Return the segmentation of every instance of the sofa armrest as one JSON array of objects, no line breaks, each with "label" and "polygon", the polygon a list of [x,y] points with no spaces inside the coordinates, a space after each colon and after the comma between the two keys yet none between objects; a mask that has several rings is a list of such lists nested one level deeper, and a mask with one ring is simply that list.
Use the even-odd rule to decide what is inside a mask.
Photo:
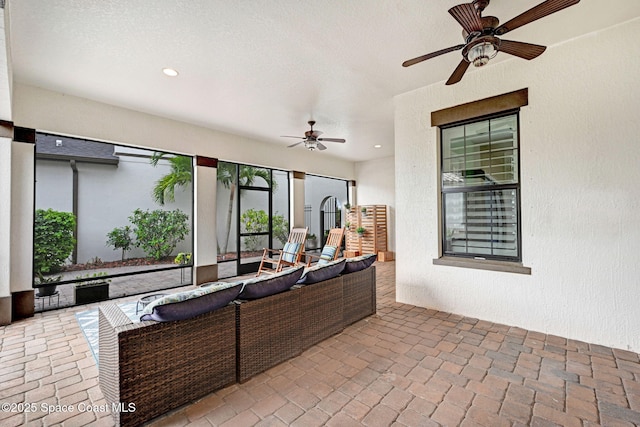
[{"label": "sofa armrest", "polygon": [[116,306],[109,305],[99,308],[99,382],[108,404],[135,404],[135,412],[112,413],[118,426],[138,426],[180,406],[198,399],[235,381],[236,371],[236,304],[230,304],[219,309],[185,320],[162,322],[149,321],[133,322]]}]

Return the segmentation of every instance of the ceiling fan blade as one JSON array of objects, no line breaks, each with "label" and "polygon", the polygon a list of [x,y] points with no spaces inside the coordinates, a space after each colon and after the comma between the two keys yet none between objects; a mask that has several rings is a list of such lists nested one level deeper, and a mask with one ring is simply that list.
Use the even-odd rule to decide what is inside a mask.
[{"label": "ceiling fan blade", "polygon": [[458,65],[448,80],[447,79],[446,85],[451,85],[456,83],[460,81],[470,64],[471,63],[467,62],[464,58]]},{"label": "ceiling fan blade", "polygon": [[317,145],[318,150],[322,151],[327,149],[327,147],[321,143],[318,142]]},{"label": "ceiling fan blade", "polygon": [[314,130],[311,135],[315,137],[317,137],[324,133],[323,132],[318,130]]},{"label": "ceiling fan blade", "polygon": [[281,135],[280,137],[295,138],[301,139],[305,139],[304,137],[294,136]]},{"label": "ceiling fan blade", "polygon": [[526,11],[496,28],[495,33],[497,35],[502,35],[508,32],[534,21],[559,11],[563,9],[577,4],[581,0],[547,0]]},{"label": "ceiling fan blade", "polygon": [[288,148],[291,148],[303,143],[304,141],[305,140],[301,141],[295,143],[288,146]]},{"label": "ceiling fan blade", "polygon": [[456,46],[451,47],[437,51],[421,56],[405,61],[402,64],[403,67],[407,67],[426,60],[436,57],[443,54],[462,49],[466,45],[461,44]]},{"label": "ceiling fan blade", "polygon": [[483,29],[482,21],[476,10],[476,9],[472,3],[465,3],[452,7],[449,12],[463,28],[468,33],[480,31]]},{"label": "ceiling fan blade", "polygon": [[542,54],[546,50],[545,46],[521,42],[506,40],[501,40],[499,51],[516,56],[529,60],[533,59]]},{"label": "ceiling fan blade", "polygon": [[345,139],[333,138],[318,138],[317,141],[323,141],[334,142],[343,143],[347,141]]}]

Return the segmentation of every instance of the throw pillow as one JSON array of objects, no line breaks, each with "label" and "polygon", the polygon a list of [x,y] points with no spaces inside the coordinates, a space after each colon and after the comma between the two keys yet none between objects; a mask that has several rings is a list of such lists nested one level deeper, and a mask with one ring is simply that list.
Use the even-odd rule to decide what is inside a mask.
[{"label": "throw pillow", "polygon": [[303,273],[304,267],[300,266],[284,270],[278,273],[271,275],[265,275],[243,281],[243,288],[238,298],[241,299],[255,299],[264,297],[285,291],[291,288],[299,280]]},{"label": "throw pillow", "polygon": [[301,243],[295,243],[287,242],[284,246],[282,254],[282,260],[287,262],[292,263],[296,262],[298,253],[301,246]]},{"label": "throw pillow", "polygon": [[140,318],[141,321],[152,320],[162,322],[188,319],[217,309],[225,306],[230,302],[237,298],[242,288],[241,284],[235,283],[216,282],[202,286],[192,290],[172,294],[153,301],[145,307]]},{"label": "throw pillow", "polygon": [[346,274],[355,272],[366,269],[370,266],[375,262],[377,258],[377,254],[367,254],[352,258],[347,258],[345,267],[342,274]]},{"label": "throw pillow", "polygon": [[338,247],[326,245],[323,249],[317,264],[322,265],[326,264],[334,260],[336,254],[337,248]]},{"label": "throw pillow", "polygon": [[345,259],[340,259],[323,264],[319,264],[306,270],[303,276],[298,280],[297,284],[303,284],[307,285],[331,279],[338,276],[344,269],[346,261]]}]

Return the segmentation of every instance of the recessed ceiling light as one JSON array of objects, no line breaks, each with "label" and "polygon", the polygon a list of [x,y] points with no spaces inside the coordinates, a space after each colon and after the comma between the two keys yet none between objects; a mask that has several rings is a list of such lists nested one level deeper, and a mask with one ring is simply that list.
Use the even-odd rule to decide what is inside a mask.
[{"label": "recessed ceiling light", "polygon": [[179,72],[174,69],[170,68],[163,68],[162,71],[165,75],[172,77],[174,77],[178,76]]},{"label": "recessed ceiling light", "polygon": [[383,145],[377,144],[373,146],[375,147],[374,148],[378,149],[383,147],[381,146]]}]

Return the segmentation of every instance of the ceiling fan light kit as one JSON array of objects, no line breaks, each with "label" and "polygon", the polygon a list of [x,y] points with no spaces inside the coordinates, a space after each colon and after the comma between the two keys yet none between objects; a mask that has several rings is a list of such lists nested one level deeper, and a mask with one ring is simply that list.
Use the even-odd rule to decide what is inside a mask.
[{"label": "ceiling fan light kit", "polygon": [[473,41],[466,45],[462,52],[465,59],[476,67],[480,67],[485,65],[496,56],[499,50],[500,40],[496,37],[486,36]]},{"label": "ceiling fan light kit", "polygon": [[405,61],[402,65],[407,67],[443,54],[462,49],[462,60],[447,81],[447,85],[455,84],[461,80],[471,62],[476,67],[484,66],[501,51],[527,60],[531,60],[542,54],[547,47],[543,46],[515,41],[505,40],[498,38],[508,32],[576,4],[581,0],[547,0],[528,10],[499,26],[498,18],[491,16],[482,17],[482,13],[489,4],[491,0],[474,0],[470,3],[459,4],[448,11],[457,22],[462,26],[465,43],[440,50]]}]

